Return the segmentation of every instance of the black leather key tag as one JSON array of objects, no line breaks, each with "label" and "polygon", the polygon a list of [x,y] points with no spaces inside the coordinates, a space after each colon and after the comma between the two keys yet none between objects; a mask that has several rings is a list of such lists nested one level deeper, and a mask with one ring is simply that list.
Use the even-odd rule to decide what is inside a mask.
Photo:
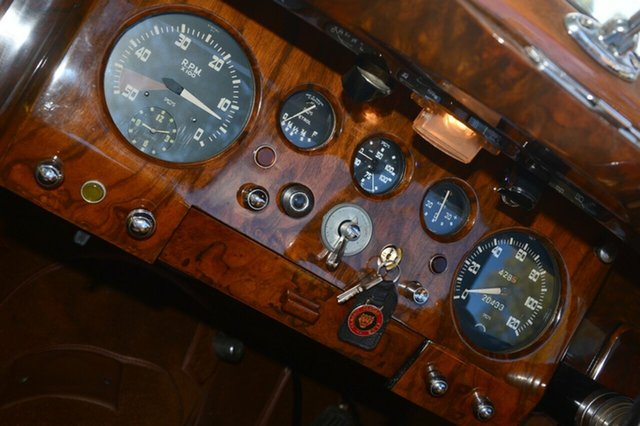
[{"label": "black leather key tag", "polygon": [[395,284],[389,281],[384,281],[374,287],[357,295],[350,311],[345,318],[338,332],[339,339],[364,349],[371,350],[376,347],[390,320],[397,304],[397,295]]}]

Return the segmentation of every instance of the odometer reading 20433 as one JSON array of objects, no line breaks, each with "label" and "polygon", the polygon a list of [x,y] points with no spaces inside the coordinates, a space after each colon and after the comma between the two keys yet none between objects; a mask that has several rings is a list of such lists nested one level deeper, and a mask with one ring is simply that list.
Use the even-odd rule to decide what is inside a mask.
[{"label": "odometer reading 20433", "polygon": [[479,349],[494,353],[513,353],[530,346],[543,334],[558,312],[562,279],[556,259],[544,242],[529,232],[521,230],[506,230],[494,234],[479,242],[463,259],[453,283],[452,302],[459,330],[468,342]]},{"label": "odometer reading 20433", "polygon": [[104,77],[104,90],[107,107],[116,126],[126,140],[141,152],[161,160],[178,163],[187,163],[204,161],[224,151],[242,134],[253,111],[256,93],[255,81],[250,60],[236,39],[218,24],[199,16],[187,13],[166,13],[147,17],[139,21],[125,31],[116,42],[107,61]]}]

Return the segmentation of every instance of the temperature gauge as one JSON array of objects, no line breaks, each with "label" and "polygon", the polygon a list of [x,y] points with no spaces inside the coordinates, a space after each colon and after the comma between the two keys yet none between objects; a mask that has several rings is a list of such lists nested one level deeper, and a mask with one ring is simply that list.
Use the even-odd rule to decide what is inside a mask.
[{"label": "temperature gauge", "polygon": [[360,143],[356,150],[353,160],[353,177],[356,184],[362,191],[372,195],[379,195],[387,193],[396,188],[403,178],[405,171],[405,159],[402,151],[398,144],[387,137],[381,136],[373,136]]},{"label": "temperature gauge", "polygon": [[316,90],[310,89],[304,89],[291,94],[284,102],[280,110],[278,117],[281,131],[288,141],[301,150],[313,150],[325,144],[333,137],[336,127],[336,117],[333,107],[326,97]]}]

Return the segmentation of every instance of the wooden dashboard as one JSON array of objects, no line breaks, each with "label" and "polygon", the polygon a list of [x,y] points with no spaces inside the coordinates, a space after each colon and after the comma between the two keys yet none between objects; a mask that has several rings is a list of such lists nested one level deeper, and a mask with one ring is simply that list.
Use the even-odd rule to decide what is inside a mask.
[{"label": "wooden dashboard", "polygon": [[[495,424],[516,424],[534,409],[611,269],[593,250],[610,236],[604,226],[549,188],[537,208],[530,213],[505,206],[497,192],[513,162],[508,158],[482,151],[471,164],[462,164],[439,151],[413,132],[412,123],[421,110],[408,89],[397,83],[391,95],[366,104],[353,101],[343,94],[341,78],[355,64],[355,54],[274,2],[189,0],[178,3],[146,0],[74,1],[58,0],[45,7],[26,5],[33,27],[33,36],[13,51],[9,42],[3,41],[2,105],[0,125],[0,185],[149,263],[162,262],[197,279],[386,377],[393,392],[455,423],[477,424],[472,407],[474,395],[488,397],[495,407]],[[156,160],[131,147],[115,127],[104,100],[103,75],[110,48],[125,28],[143,16],[170,11],[189,11],[236,30],[252,62],[257,84],[256,105],[244,133],[229,149],[211,160],[179,166]],[[559,257],[562,291],[555,321],[535,343],[514,354],[489,355],[472,347],[461,336],[451,304],[452,285],[464,256],[485,236],[503,229],[524,229],[545,240]],[[375,349],[365,350],[338,339],[338,329],[351,307],[336,303],[336,296],[371,271],[380,250],[389,243],[403,248],[402,279],[420,282],[429,292],[429,301],[421,306],[401,292],[390,324]],[[302,87],[318,87],[333,105],[339,127],[331,141],[317,150],[300,151],[287,142],[278,125],[278,110],[289,94]],[[371,196],[359,189],[351,176],[355,147],[368,136],[382,134],[397,142],[408,161],[400,186],[384,196]],[[371,240],[361,253],[345,257],[335,271],[326,268],[321,231],[324,216],[342,202],[357,205],[369,213],[373,226]],[[427,234],[421,218],[421,203],[429,187],[443,179],[455,179],[467,188],[474,207],[466,229],[449,240]],[[547,118],[525,108],[525,100],[501,97],[496,87],[469,87],[477,75],[453,82],[479,98],[494,92],[488,106],[503,113],[514,108],[519,112],[514,129],[533,117],[538,127]],[[316,201],[310,214],[299,219],[284,214],[280,199],[283,188],[295,182],[310,188]],[[128,213],[136,209],[146,209],[154,214],[158,227],[148,239],[132,239],[125,226]],[[55,158],[64,166],[64,183],[53,189],[42,188],[33,176],[38,163]],[[271,200],[264,210],[253,211],[243,206],[241,190],[249,184],[266,189]],[[439,399],[428,394],[427,367],[436,367],[448,381],[449,391]],[[345,7],[332,17],[347,25],[358,14],[341,2],[314,2],[328,14]],[[90,204],[81,197],[81,187],[88,181],[100,181],[107,193],[102,201]],[[409,59],[436,65],[432,71],[445,77],[452,70],[424,54]],[[276,155],[267,168],[256,162],[256,151],[266,146]],[[390,36],[379,43],[400,52],[406,48]],[[6,15],[21,1],[0,2],[0,14]],[[373,29],[379,22],[364,19],[352,27]],[[446,261],[446,266],[434,270],[432,260]],[[575,152],[551,145],[571,158]],[[548,138],[543,126],[534,136]]]}]

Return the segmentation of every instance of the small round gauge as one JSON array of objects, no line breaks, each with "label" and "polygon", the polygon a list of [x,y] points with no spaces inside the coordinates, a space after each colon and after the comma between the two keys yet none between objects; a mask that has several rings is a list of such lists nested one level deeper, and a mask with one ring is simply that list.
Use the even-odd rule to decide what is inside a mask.
[{"label": "small round gauge", "polygon": [[363,191],[372,195],[380,195],[389,192],[398,186],[404,176],[405,170],[405,159],[402,151],[398,144],[392,140],[384,136],[374,136],[366,139],[358,145],[353,158],[353,178],[357,186]]},{"label": "small round gauge", "polygon": [[222,26],[206,18],[189,13],[171,12],[149,16],[136,22],[124,31],[114,44],[105,66],[104,77],[104,93],[107,108],[116,127],[131,145],[148,155],[167,162],[187,163],[204,161],[221,153],[240,137],[248,123],[256,103],[256,85],[251,61],[238,41]]},{"label": "small round gauge", "polygon": [[164,109],[153,107],[145,107],[137,112],[131,119],[129,125],[127,133],[129,141],[141,151],[150,153],[152,155],[157,155],[157,150],[165,151],[171,147],[175,140],[177,130],[173,117]]},{"label": "small round gauge", "polygon": [[336,117],[333,107],[326,97],[316,90],[310,89],[304,89],[291,94],[284,102],[280,110],[278,118],[281,130],[288,141],[301,150],[313,150],[327,143],[334,135],[336,124]]},{"label": "small round gauge", "polygon": [[454,235],[461,230],[468,221],[470,217],[471,203],[464,189],[452,180],[443,180],[435,183],[428,190],[423,199],[422,206],[423,223],[428,231],[433,234],[439,236],[450,236]]},{"label": "small round gauge", "polygon": [[493,234],[479,242],[462,260],[454,280],[452,294],[452,304],[460,333],[473,346],[492,353],[506,354],[519,351],[536,342],[543,334],[556,317],[558,310],[561,293],[562,279],[556,258],[547,244],[527,230],[505,230]]}]

